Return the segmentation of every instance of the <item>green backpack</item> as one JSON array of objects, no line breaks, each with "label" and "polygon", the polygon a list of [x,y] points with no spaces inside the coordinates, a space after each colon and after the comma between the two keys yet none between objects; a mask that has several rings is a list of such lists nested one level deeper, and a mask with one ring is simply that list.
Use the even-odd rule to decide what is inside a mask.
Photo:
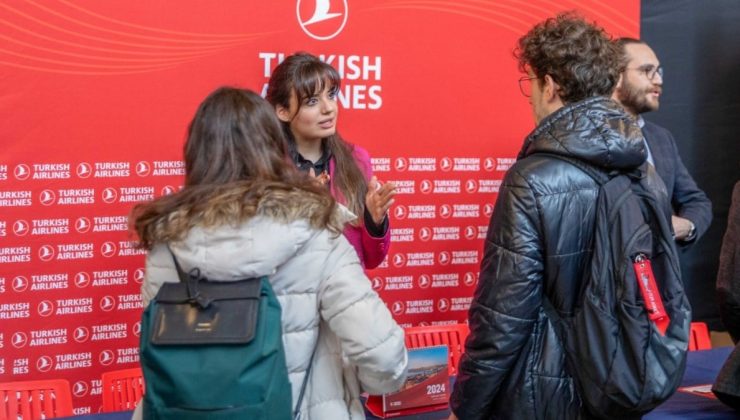
[{"label": "green backpack", "polygon": [[[142,317],[140,343],[140,359],[146,386],[143,402],[144,419],[210,419],[291,419],[292,393],[287,371],[281,331],[281,308],[266,276],[227,282],[210,281],[200,276],[199,269],[195,268],[186,275],[173,255],[180,282],[163,284],[156,296],[144,311]],[[297,414],[306,384],[304,380],[296,410]]]}]

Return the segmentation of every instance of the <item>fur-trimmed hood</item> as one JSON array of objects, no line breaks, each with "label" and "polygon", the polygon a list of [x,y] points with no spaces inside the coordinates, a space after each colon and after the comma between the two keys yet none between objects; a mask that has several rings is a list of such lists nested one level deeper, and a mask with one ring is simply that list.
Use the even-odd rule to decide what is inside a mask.
[{"label": "fur-trimmed hood", "polygon": [[[320,197],[298,189],[284,188],[267,188],[255,198],[246,192],[251,186],[244,184],[210,196],[206,201],[191,205],[183,205],[169,213],[162,213],[149,231],[149,238],[152,243],[160,244],[167,243],[186,271],[197,267],[205,277],[215,280],[232,280],[245,277],[271,274],[314,236],[326,230],[317,226],[316,214],[327,205]],[[343,206],[337,204],[331,216],[330,224],[340,228],[330,234],[340,236],[343,226],[357,217]]]}]

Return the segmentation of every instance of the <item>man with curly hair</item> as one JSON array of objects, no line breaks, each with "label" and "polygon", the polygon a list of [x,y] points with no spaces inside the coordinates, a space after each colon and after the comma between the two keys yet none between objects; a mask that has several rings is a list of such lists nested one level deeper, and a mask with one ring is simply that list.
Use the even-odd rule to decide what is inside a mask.
[{"label": "man with curly hair", "polygon": [[516,162],[505,175],[490,223],[485,243],[479,284],[469,311],[470,332],[451,399],[452,419],[576,419],[589,417],[565,364],[565,351],[543,308],[545,298],[562,314],[572,313],[578,303],[583,273],[589,260],[599,186],[586,172],[554,155],[583,162],[606,171],[635,169],[645,161],[646,153],[640,128],[610,96],[618,81],[621,68],[619,50],[603,29],[572,13],[566,13],[539,23],[520,39],[515,53],[524,76],[519,80],[522,93],[528,97],[537,126],[526,138]]}]

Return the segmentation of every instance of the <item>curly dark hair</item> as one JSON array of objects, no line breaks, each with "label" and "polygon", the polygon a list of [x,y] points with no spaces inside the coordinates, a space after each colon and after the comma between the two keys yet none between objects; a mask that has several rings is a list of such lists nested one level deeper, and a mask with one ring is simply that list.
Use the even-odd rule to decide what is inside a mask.
[{"label": "curly dark hair", "polygon": [[520,38],[514,54],[518,61],[520,71],[525,72],[529,69],[541,80],[548,73],[559,86],[558,93],[564,103],[571,103],[595,96],[607,96],[611,94],[618,81],[623,65],[621,61],[621,51],[604,29],[592,23],[587,22],[575,12],[567,12],[548,19],[534,26],[527,34]]}]

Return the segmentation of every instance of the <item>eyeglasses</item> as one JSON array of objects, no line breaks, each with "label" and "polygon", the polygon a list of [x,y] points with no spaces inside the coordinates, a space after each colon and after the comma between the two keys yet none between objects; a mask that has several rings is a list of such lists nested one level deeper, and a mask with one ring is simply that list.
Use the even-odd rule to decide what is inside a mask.
[{"label": "eyeglasses", "polygon": [[538,78],[537,76],[530,77],[526,76],[522,76],[518,81],[520,90],[522,94],[526,97],[531,97],[532,91],[532,83],[531,81]]},{"label": "eyeglasses", "polygon": [[643,73],[648,80],[653,81],[656,75],[660,76],[662,81],[664,72],[662,66],[658,66],[656,67],[652,65],[647,65],[636,68],[626,68],[629,70],[633,70],[638,71]]}]

